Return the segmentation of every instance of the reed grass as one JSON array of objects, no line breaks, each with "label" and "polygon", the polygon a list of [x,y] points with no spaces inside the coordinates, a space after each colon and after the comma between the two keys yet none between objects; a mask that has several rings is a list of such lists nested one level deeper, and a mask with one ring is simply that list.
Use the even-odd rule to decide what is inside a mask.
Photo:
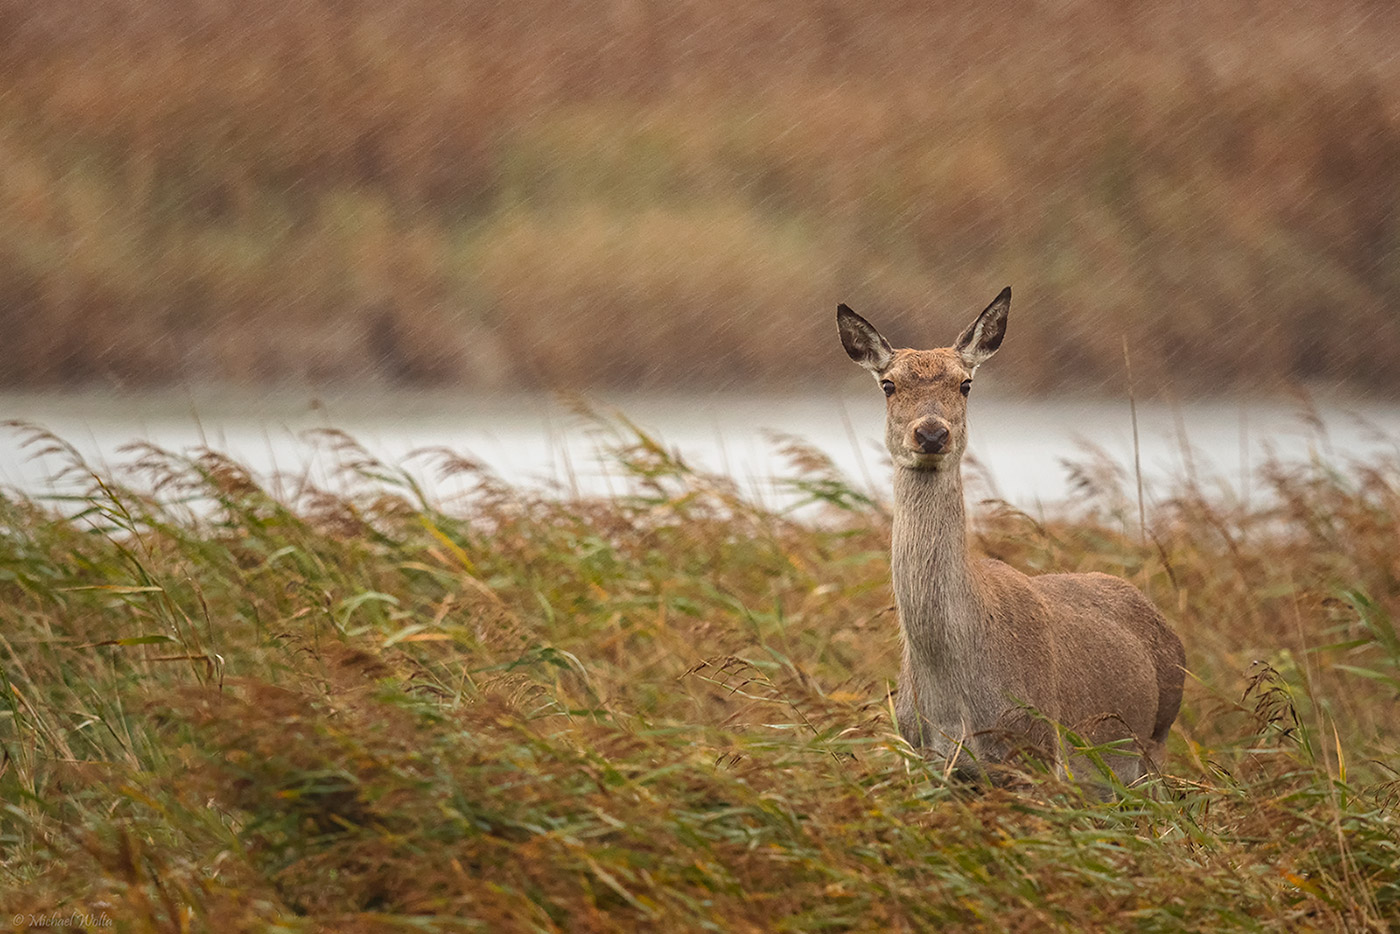
[{"label": "reed grass", "polygon": [[3,0],[0,35],[0,316],[11,351],[0,364],[0,384],[20,386],[206,383],[427,384],[484,387],[794,385],[829,380],[818,354],[834,353],[826,313],[838,300],[878,313],[898,341],[921,345],[955,329],[1007,281],[1018,287],[1017,340],[1005,349],[1020,388],[1123,388],[1120,346],[1129,341],[1140,392],[1210,393],[1301,382],[1392,393],[1397,390],[1400,189],[1395,10],[1362,0],[1324,4],[1125,7],[1118,3],[866,4],[858,17],[826,4],[620,1],[603,8],[545,2],[255,2],[224,5],[155,0],[97,0],[77,6]]},{"label": "reed grass", "polygon": [[[26,426],[31,444],[64,460],[79,494],[51,503],[10,491],[0,498],[0,799],[0,898],[17,931],[53,917],[110,917],[116,930],[448,931],[775,930],[1390,930],[1400,918],[1400,817],[1397,806],[1400,567],[1395,563],[1400,461],[1263,464],[1269,494],[1247,507],[1188,480],[1150,512],[1143,540],[1131,491],[1111,472],[1083,464],[1079,501],[1061,518],[1033,517],[994,503],[976,510],[975,547],[1027,570],[1101,570],[1133,578],[1162,606],[1187,644],[1188,692],[1162,774],[1102,801],[1048,775],[1027,775],[1022,786],[980,793],[949,783],[896,736],[889,697],[899,649],[887,582],[889,514],[814,453],[789,442],[800,514],[760,508],[624,421],[610,421],[613,460],[633,486],[613,499],[572,499],[514,488],[450,451],[423,452],[408,468],[378,462],[345,435],[326,434],[340,468],[327,489],[293,476],[270,484],[216,452],[134,448],[118,473],[93,472],[60,438]],[[425,473],[473,481],[461,500],[438,503]]]}]

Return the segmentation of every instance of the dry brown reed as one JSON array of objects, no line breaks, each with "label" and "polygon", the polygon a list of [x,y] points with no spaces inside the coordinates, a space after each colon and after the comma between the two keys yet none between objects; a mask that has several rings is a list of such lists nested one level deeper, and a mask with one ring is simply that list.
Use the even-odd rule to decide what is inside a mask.
[{"label": "dry brown reed", "polygon": [[862,5],[858,14],[830,4],[618,1],[607,5],[432,0],[208,4],[115,0],[57,4],[0,2],[0,324],[8,342],[0,382],[13,386],[291,381],[530,385],[708,385],[742,379],[780,385],[829,379],[811,362],[832,351],[826,311],[839,300],[880,310],[899,340],[931,341],[1009,281],[1018,287],[1019,324],[1005,369],[1022,389],[1071,386],[1119,389],[1125,336],[1144,392],[1269,388],[1283,379],[1393,392],[1400,385],[1396,217],[1400,217],[1400,75],[1392,52],[1400,22],[1391,6],[1356,0],[1325,4],[1125,5],[1106,1]]}]

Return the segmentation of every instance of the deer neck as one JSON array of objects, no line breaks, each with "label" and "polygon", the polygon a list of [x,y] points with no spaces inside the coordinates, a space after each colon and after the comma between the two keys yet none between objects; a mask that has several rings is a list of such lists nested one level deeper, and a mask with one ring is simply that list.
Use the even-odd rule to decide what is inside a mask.
[{"label": "deer neck", "polygon": [[907,651],[932,663],[961,664],[982,641],[986,605],[972,570],[968,549],[964,497],[959,468],[943,471],[895,470],[891,565],[894,591]]}]

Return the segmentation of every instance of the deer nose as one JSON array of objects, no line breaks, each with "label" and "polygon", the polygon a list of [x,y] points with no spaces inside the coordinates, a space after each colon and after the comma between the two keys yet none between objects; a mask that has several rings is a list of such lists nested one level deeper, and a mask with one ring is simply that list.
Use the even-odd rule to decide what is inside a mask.
[{"label": "deer nose", "polygon": [[915,426],[913,433],[916,446],[920,453],[934,455],[942,453],[946,447],[949,436],[949,428],[942,423],[925,422]]}]

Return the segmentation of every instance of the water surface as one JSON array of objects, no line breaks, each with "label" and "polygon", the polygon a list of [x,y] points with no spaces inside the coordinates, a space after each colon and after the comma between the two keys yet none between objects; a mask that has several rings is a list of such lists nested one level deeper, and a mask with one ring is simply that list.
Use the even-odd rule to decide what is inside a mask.
[{"label": "water surface", "polygon": [[[406,393],[318,396],[291,392],[264,396],[147,397],[118,395],[14,396],[0,398],[5,417],[33,422],[65,438],[98,468],[118,468],[132,457],[123,447],[139,440],[182,452],[206,445],[229,454],[263,474],[327,479],[332,459],[325,441],[309,433],[326,426],[344,430],[388,463],[405,463],[436,486],[426,462],[409,458],[414,450],[443,446],[478,461],[514,484],[593,494],[616,492],[623,486],[617,467],[598,455],[607,433],[597,421],[578,414],[571,403],[544,395],[480,397]],[[773,435],[795,436],[827,455],[857,488],[888,491],[890,465],[882,445],[883,399],[870,392],[857,395],[760,396],[731,394],[598,398],[591,404],[602,413],[615,409],[698,467],[734,476],[748,495],[772,502],[774,477],[792,473]],[[1400,407],[1382,403],[1323,403],[1308,409],[1288,399],[1144,404],[1138,406],[1139,457],[1149,498],[1166,495],[1170,479],[1192,472],[1221,486],[1252,490],[1245,478],[1270,455],[1288,461],[1320,456],[1339,462],[1398,447]],[[985,395],[970,402],[970,453],[978,468],[968,487],[974,496],[997,496],[1029,510],[1064,501],[1073,491],[1074,474],[1065,463],[1091,461],[1090,448],[1103,452],[1131,479],[1134,472],[1133,424],[1127,400],[1010,398]],[[15,430],[0,434],[0,482],[34,494],[51,489],[57,460],[33,457]]]}]

